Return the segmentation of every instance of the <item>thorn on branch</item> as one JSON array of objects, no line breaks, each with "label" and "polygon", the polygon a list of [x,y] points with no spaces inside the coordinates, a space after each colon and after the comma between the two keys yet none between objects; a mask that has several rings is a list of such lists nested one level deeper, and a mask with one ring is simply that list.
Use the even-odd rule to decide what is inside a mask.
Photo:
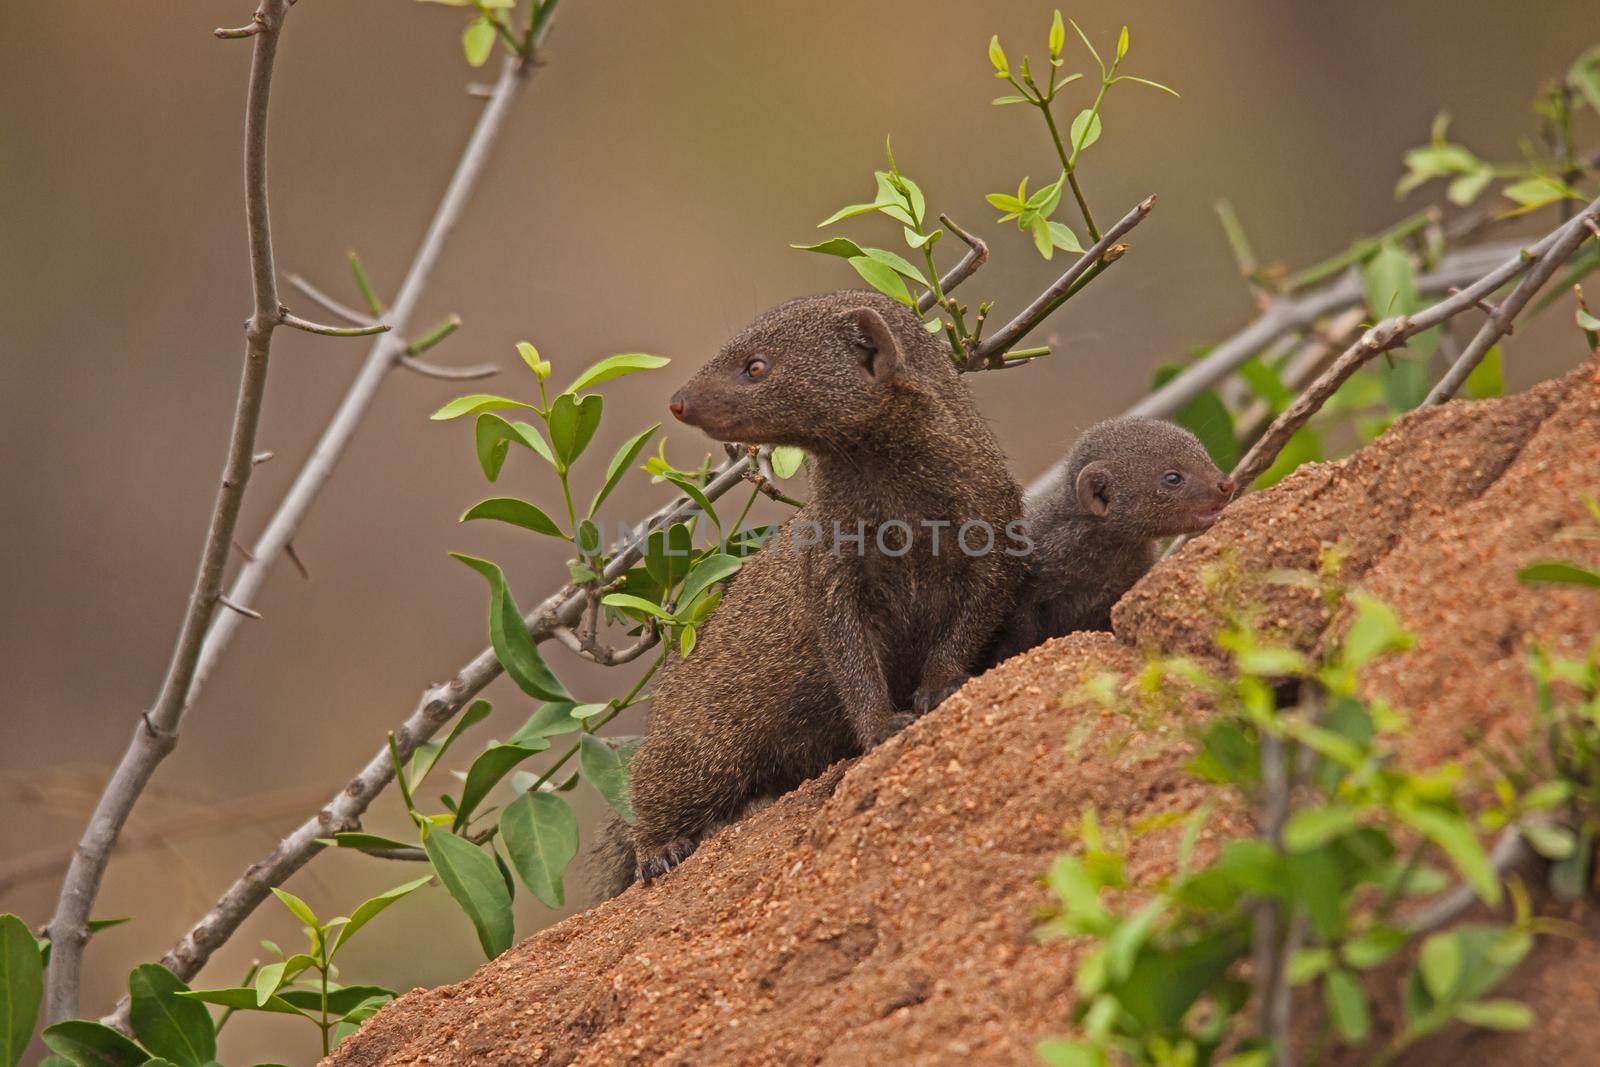
[{"label": "thorn on branch", "polygon": [[306,332],[324,336],[343,337],[355,337],[368,336],[388,332],[391,328],[388,324],[378,323],[367,326],[347,327],[337,327],[316,323],[299,317],[289,312],[286,307],[280,305],[280,323]]},{"label": "thorn on branch", "polygon": [[408,355],[401,355],[399,361],[402,366],[425,377],[456,381],[481,379],[497,375],[501,368],[495,364],[482,364],[459,368],[445,367],[415,358]]},{"label": "thorn on branch", "polygon": [[270,461],[275,457],[275,452],[269,450],[254,454],[252,457],[252,465],[257,466]]},{"label": "thorn on branch", "polygon": [[[1473,302],[1473,306],[1482,311],[1488,316],[1492,318],[1498,314],[1500,308],[1483,298]],[[1514,324],[1508,321],[1504,328],[1504,334],[1509,335],[1514,334]],[[1452,285],[1447,291],[1452,296],[1460,294],[1462,290],[1458,287]]]},{"label": "thorn on branch", "polygon": [[212,32],[217,39],[242,39],[255,36],[271,28],[268,18],[262,11],[257,11],[252,17],[252,21],[247,25],[236,28],[217,28]]},{"label": "thorn on branch", "polygon": [[406,353],[411,356],[419,356],[438,344],[457,330],[463,324],[460,315],[452,314],[417,340],[410,343],[406,349]]},{"label": "thorn on branch", "polygon": [[236,538],[232,540],[232,547],[248,562],[256,562],[257,557]]},{"label": "thorn on branch", "polygon": [[284,547],[284,552],[304,580],[310,581],[311,577],[307,568],[301,559],[292,541],[286,541]]},{"label": "thorn on branch", "polygon": [[263,618],[260,612],[232,600],[227,595],[218,593],[217,600],[219,604],[243,616],[258,620]]},{"label": "thorn on branch", "polygon": [[288,277],[291,286],[330,313],[355,325],[362,326],[370,326],[377,325],[376,320],[345,305],[315,287],[304,277],[291,273]]}]

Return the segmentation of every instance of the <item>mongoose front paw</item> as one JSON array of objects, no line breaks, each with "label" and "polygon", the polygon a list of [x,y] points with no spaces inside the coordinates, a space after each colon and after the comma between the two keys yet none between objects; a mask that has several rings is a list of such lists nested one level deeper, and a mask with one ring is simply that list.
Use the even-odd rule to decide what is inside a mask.
[{"label": "mongoose front paw", "polygon": [[924,715],[939,706],[947,698],[961,688],[968,678],[964,677],[951,684],[940,687],[931,687],[919,688],[913,695],[913,707],[916,715]]},{"label": "mongoose front paw", "polygon": [[872,741],[874,747],[905,728],[915,721],[918,716],[914,713],[900,712],[889,715],[883,719]]},{"label": "mongoose front paw", "polygon": [[653,850],[646,852],[641,851],[637,857],[635,875],[638,881],[648,883],[679,865],[696,850],[698,842],[688,837],[680,836]]}]

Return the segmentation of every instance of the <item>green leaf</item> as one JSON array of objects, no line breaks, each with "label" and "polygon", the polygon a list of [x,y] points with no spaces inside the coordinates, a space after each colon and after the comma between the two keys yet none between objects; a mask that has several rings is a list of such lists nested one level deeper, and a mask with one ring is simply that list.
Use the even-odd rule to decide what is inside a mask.
[{"label": "green leaf", "polygon": [[995,106],[1003,106],[1013,104],[1030,102],[1027,97],[1011,94],[994,98],[990,103]]},{"label": "green leaf", "polygon": [[[365,985],[354,985],[330,990],[328,996],[328,1010],[331,1015],[342,1016],[373,1000],[383,1001],[394,998],[395,992],[381,986]],[[320,1015],[322,1008],[322,995],[320,989],[292,989],[281,992],[280,997],[292,1006]]]},{"label": "green leaf", "polygon": [[1256,488],[1263,488],[1274,485],[1303,464],[1320,460],[1323,455],[1321,436],[1313,429],[1308,427],[1302,429],[1291,437],[1270,468],[1258,478],[1255,484]]},{"label": "green leaf", "polygon": [[337,832],[330,838],[320,840],[330,842],[336,847],[369,852],[414,847],[412,843],[380,835],[363,832]]},{"label": "green leaf", "polygon": [[915,300],[911,295],[901,275],[893,268],[868,256],[851,257],[848,261],[861,277],[875,289],[910,307],[915,307]]},{"label": "green leaf", "polygon": [[679,649],[680,657],[686,659],[690,656],[697,642],[697,633],[696,628],[693,624],[682,627],[679,638]]},{"label": "green leaf", "polygon": [[653,531],[646,539],[644,560],[646,571],[662,589],[670,589],[683,579],[691,566],[693,546],[691,535],[685,523],[674,523],[666,529]]},{"label": "green leaf", "polygon": [[1499,345],[1494,345],[1486,352],[1484,357],[1469,374],[1465,383],[1466,390],[1472,398],[1483,399],[1501,396],[1503,392],[1502,353]]},{"label": "green leaf", "polygon": [[1034,1047],[1035,1055],[1048,1067],[1103,1067],[1106,1061],[1099,1049],[1091,1043],[1056,1037],[1049,1037],[1039,1040]]},{"label": "green leaf", "polygon": [[1462,1021],[1481,1028],[1504,1031],[1520,1031],[1530,1029],[1535,1019],[1532,1011],[1526,1004],[1506,999],[1472,1001],[1456,1007],[1455,1016]]},{"label": "green leaf", "polygon": [[571,391],[557,397],[551,406],[549,416],[550,442],[562,469],[568,468],[580,457],[599,425],[603,407],[603,397],[598,394],[585,395],[580,401]]},{"label": "green leaf", "polygon": [[489,583],[491,594],[489,625],[491,642],[502,665],[515,683],[527,694],[543,700],[570,700],[570,695],[545,664],[529,634],[513,596],[507,587],[502,570],[491,562],[457,553],[450,553],[453,557],[482,574]]},{"label": "green leaf", "polygon": [[1130,81],[1153,88],[1168,94],[1176,98],[1180,98],[1180,94],[1175,90],[1165,84],[1146,78],[1128,75],[1120,75],[1113,80],[1118,81]]},{"label": "green leaf", "polygon": [[1593,587],[1600,587],[1600,571],[1595,570],[1570,561],[1540,561],[1518,569],[1517,576],[1520,581],[1527,583],[1537,582],[1569,584]]},{"label": "green leaf", "polygon": [[1415,268],[1409,256],[1391,240],[1384,240],[1377,251],[1368,261],[1363,270],[1364,292],[1369,313],[1375,321],[1394,315],[1405,314],[1417,305],[1418,297]]},{"label": "green leaf", "polygon": [[492,743],[474,761],[469,769],[453,822],[453,828],[458,831],[465,826],[472,813],[494,787],[519,764],[531,756],[547,750],[551,745],[546,737],[532,737],[519,744]]},{"label": "green leaf", "polygon": [[986,199],[991,205],[1004,212],[1020,212],[1027,206],[1023,200],[1009,194],[998,193],[986,194]]},{"label": "green leaf", "polygon": [[612,706],[608,703],[586,703],[573,706],[569,712],[569,717],[574,720],[582,722],[597,715],[601,714]]},{"label": "green leaf", "polygon": [[1050,220],[1047,224],[1051,242],[1055,248],[1070,252],[1081,253],[1085,251],[1077,236],[1069,227],[1062,223]]},{"label": "green leaf", "polygon": [[1376,658],[1394,652],[1410,649],[1414,644],[1414,639],[1401,623],[1393,609],[1385,602],[1368,594],[1356,592],[1349,597],[1355,612],[1342,644],[1342,661],[1346,666],[1358,670]]},{"label": "green leaf", "polygon": [[996,74],[1003,76],[1009,72],[1007,57],[1000,43],[997,35],[992,35],[988,48],[988,57],[995,70]]},{"label": "green leaf", "polygon": [[1461,974],[1462,955],[1461,946],[1453,930],[1430,936],[1424,943],[1417,964],[1423,983],[1431,995],[1438,1001],[1447,1001]]},{"label": "green leaf", "polygon": [[818,224],[818,229],[848,218],[875,211],[881,210],[882,206],[876,202],[845,206]]},{"label": "green leaf", "polygon": [[463,32],[461,40],[464,54],[470,65],[474,67],[482,67],[492,52],[496,36],[493,22],[488,17],[480,15],[469,23]]},{"label": "green leaf", "polygon": [[97,1022],[79,1019],[60,1022],[45,1028],[41,1037],[46,1046],[80,1067],[139,1067],[150,1058],[148,1053],[118,1031]]},{"label": "green leaf", "polygon": [[301,973],[315,965],[315,961],[309,954],[298,953],[285,959],[262,967],[257,973],[254,985],[257,1006],[265,1004],[279,989],[287,981],[291,981]]},{"label": "green leaf", "polygon": [[[531,791],[522,794],[505,809],[500,818],[500,835],[509,853],[511,862],[523,884],[546,906],[554,908],[564,905],[563,873],[578,851],[579,830],[576,818],[565,799],[550,793]],[[585,741],[593,735],[584,734]]]},{"label": "green leaf", "polygon": [[1064,44],[1064,25],[1061,13],[1058,8],[1054,13],[1048,36],[1048,51],[1052,59],[1060,58]]},{"label": "green leaf", "polygon": [[460,518],[462,522],[480,519],[490,519],[521,527],[546,535],[565,539],[566,535],[552,518],[535,505],[517,498],[502,497],[483,500],[469,508]]},{"label": "green leaf", "polygon": [[181,998],[220,1006],[237,1010],[300,1015],[300,1011],[279,996],[273,996],[264,1004],[258,1005],[256,989],[250,987],[232,987],[179,993]]},{"label": "green leaf", "polygon": [[1039,254],[1048,261],[1053,257],[1054,247],[1048,221],[1042,217],[1031,212],[1027,217],[1029,231]]},{"label": "green leaf", "polygon": [[1265,401],[1274,413],[1279,413],[1289,406],[1294,398],[1294,393],[1282,382],[1277,369],[1264,363],[1258,358],[1253,357],[1237,369],[1239,376],[1257,397]]},{"label": "green leaf", "polygon": [[1513,183],[1502,190],[1502,195],[1518,204],[1521,211],[1530,211],[1566,199],[1579,197],[1577,193],[1561,180],[1548,176],[1536,176]]},{"label": "green leaf", "polygon": [[[475,700],[456,721],[451,730],[441,742],[428,742],[415,750],[410,761],[410,785],[414,790],[426,778],[438,761],[464,732],[488,717],[492,710],[492,704],[484,700]],[[336,839],[346,835],[335,834]]]},{"label": "green leaf", "polygon": [[37,943],[30,929],[17,915],[7,913],[0,916],[0,1067],[16,1067],[31,1040],[43,991],[43,963]]},{"label": "green leaf", "polygon": [[892,252],[883,249],[873,248],[863,250],[866,256],[890,268],[904,277],[919,282],[925,288],[929,287],[928,281],[921,271],[904,258]]},{"label": "green leaf", "polygon": [[686,579],[678,600],[679,605],[686,607],[692,604],[700,593],[737,573],[743,562],[740,558],[722,552],[711,552],[697,561]]},{"label": "green leaf", "polygon": [[1499,878],[1466,818],[1417,805],[1402,798],[1396,805],[1396,813],[1401,820],[1426,836],[1443,850],[1483,902],[1498,907],[1502,894]]},{"label": "green leaf", "polygon": [[350,916],[350,921],[341,929],[328,954],[330,959],[357,931],[389,907],[431,881],[431,876],[426,876],[392,888],[362,902]]},{"label": "green leaf", "polygon": [[216,1058],[216,1035],[211,1015],[204,1005],[178,996],[190,988],[168,969],[156,962],[137,966],[129,975],[131,1025],[138,1040],[149,1052],[165,1058],[182,1067],[204,1067]]},{"label": "green leaf", "polygon": [[1356,809],[1340,804],[1331,804],[1324,807],[1299,808],[1290,815],[1284,827],[1284,847],[1291,852],[1302,852],[1321,847],[1356,828],[1359,814]]},{"label": "green leaf", "polygon": [[1344,961],[1353,967],[1364,970],[1382,964],[1408,943],[1408,935],[1403,931],[1388,927],[1376,926],[1345,942],[1340,951]]},{"label": "green leaf", "polygon": [[635,820],[628,792],[627,766],[621,754],[607,742],[588,732],[580,737],[580,766],[584,777],[625,821],[631,824]]},{"label": "green leaf", "polygon": [[271,892],[282,903],[300,920],[310,926],[317,927],[321,925],[312,909],[300,898],[289,892],[277,887],[271,887]]},{"label": "green leaf", "polygon": [[793,249],[813,252],[845,258],[850,258],[866,254],[859,245],[847,238],[838,237],[810,245],[790,244]]},{"label": "green leaf", "polygon": [[602,598],[602,604],[622,609],[635,611],[667,621],[672,621],[672,616],[657,604],[653,602],[637,596],[619,593],[612,593]]},{"label": "green leaf", "polygon": [[600,506],[616,486],[625,472],[651,437],[659,428],[660,424],[656,423],[625,441],[619,447],[608,465],[605,480],[590,505],[588,514],[591,519],[598,510]]},{"label": "green leaf", "polygon": [[1118,60],[1124,58],[1128,51],[1130,41],[1129,28],[1123,25],[1120,32],[1117,47],[1116,56]]},{"label": "green leaf", "polygon": [[1519,831],[1533,849],[1542,857],[1552,860],[1562,860],[1571,856],[1575,850],[1576,838],[1572,831],[1564,827],[1534,822],[1519,825]]},{"label": "green leaf", "polygon": [[446,420],[469,414],[506,409],[527,409],[536,410],[534,405],[490,394],[473,394],[455,399],[441,407],[429,417],[434,420]]},{"label": "green leaf", "polygon": [[599,361],[583,371],[564,392],[573,394],[603,382],[634,373],[661,368],[670,363],[669,358],[642,353],[624,353],[611,356]]},{"label": "green leaf", "polygon": [[665,479],[686,494],[700,509],[703,514],[716,526],[720,540],[721,524],[711,500],[707,497],[702,488],[686,478],[676,474],[667,474]]},{"label": "green leaf", "polygon": [[495,860],[481,849],[463,838],[441,830],[424,830],[423,846],[440,880],[473,924],[486,957],[492,959],[509,948],[514,936],[514,925],[510,896]]},{"label": "green leaf", "polygon": [[1102,125],[1099,115],[1090,109],[1084,109],[1074,118],[1070,132],[1070,140],[1074,147],[1074,152],[1080,152],[1095,143],[1101,137]]},{"label": "green leaf", "polygon": [[575,705],[570,702],[550,702],[543,705],[507,740],[507,744],[525,744],[536,738],[553,736],[569,732],[577,728],[578,724],[571,718],[570,711]]},{"label": "green leaf", "polygon": [[1465,207],[1475,202],[1493,180],[1494,172],[1492,168],[1484,166],[1453,178],[1449,183],[1446,190],[1446,197],[1453,204],[1459,207]]},{"label": "green leaf", "polygon": [[804,451],[796,446],[777,446],[771,451],[770,460],[773,472],[778,478],[786,480],[794,475],[802,465],[805,457]]},{"label": "green leaf", "polygon": [[504,464],[510,443],[516,443],[533,451],[554,467],[559,467],[542,433],[530,423],[520,421],[512,423],[493,413],[483,413],[478,416],[474,429],[475,447],[480,464],[487,480],[495,482]]},{"label": "green leaf", "polygon": [[1344,1041],[1354,1044],[1364,1041],[1370,1033],[1370,1017],[1365,993],[1358,978],[1348,970],[1338,968],[1329,972],[1324,980],[1323,988],[1329,1015]]},{"label": "green leaf", "polygon": [[528,341],[517,342],[516,348],[520,357],[535,374],[542,379],[548,376],[550,364],[542,359],[536,347]]}]

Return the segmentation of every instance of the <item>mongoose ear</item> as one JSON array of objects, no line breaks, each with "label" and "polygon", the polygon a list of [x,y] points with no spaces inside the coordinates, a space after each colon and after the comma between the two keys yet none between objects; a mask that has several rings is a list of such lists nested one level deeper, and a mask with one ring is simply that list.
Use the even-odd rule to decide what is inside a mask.
[{"label": "mongoose ear", "polygon": [[1076,480],[1075,487],[1077,498],[1083,510],[1098,517],[1103,517],[1110,512],[1113,498],[1113,484],[1108,465],[1101,461],[1096,461],[1086,465],[1080,472]]},{"label": "mongoose ear", "polygon": [[843,331],[847,343],[856,354],[864,371],[876,382],[886,381],[893,376],[902,359],[901,348],[889,325],[879,312],[869,307],[861,307],[839,314],[837,320]]}]

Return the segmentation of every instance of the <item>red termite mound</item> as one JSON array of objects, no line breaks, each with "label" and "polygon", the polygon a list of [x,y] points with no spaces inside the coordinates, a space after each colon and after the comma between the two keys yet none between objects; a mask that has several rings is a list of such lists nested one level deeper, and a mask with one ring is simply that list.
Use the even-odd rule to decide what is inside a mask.
[{"label": "red termite mound", "polygon": [[[1455,403],[1407,415],[1379,440],[1345,461],[1313,465],[1233,505],[1214,529],[1159,566],[1117,606],[1115,635],[1075,635],[1053,641],[982,676],[904,733],[714,837],[675,874],[537,933],[455,986],[409,992],[340,1046],[333,1063],[1029,1064],[1038,1037],[1067,1031],[1078,943],[1039,943],[1032,935],[1045,894],[1038,880],[1086,805],[1126,825],[1159,813],[1190,810],[1213,792],[1183,770],[1191,749],[1188,721],[1133,722],[1072,698],[1078,683],[1103,672],[1137,672],[1147,650],[1206,654],[1228,598],[1263,604],[1262,622],[1310,649],[1338,624],[1312,590],[1250,578],[1286,568],[1314,571],[1327,545],[1347,551],[1344,576],[1391,603],[1418,637],[1415,649],[1375,666],[1363,683],[1413,715],[1402,757],[1419,765],[1473,760],[1474,750],[1525,732],[1532,710],[1525,649],[1536,639],[1556,654],[1581,655],[1600,628],[1600,592],[1518,583],[1515,570],[1538,557],[1600,562],[1600,542],[1562,537],[1590,523],[1581,498],[1600,495],[1600,357],[1558,380],[1505,400]],[[1525,1035],[1449,1029],[1406,1055],[1408,1064],[1588,1062],[1600,1040],[1600,946],[1548,938],[1501,990],[1532,1005],[1539,1022]],[[1170,868],[1177,830],[1134,837],[1127,872],[1136,881]],[[1205,835],[1248,833],[1249,819],[1223,805]],[[1581,906],[1566,914],[1598,931],[1600,919]]]}]

